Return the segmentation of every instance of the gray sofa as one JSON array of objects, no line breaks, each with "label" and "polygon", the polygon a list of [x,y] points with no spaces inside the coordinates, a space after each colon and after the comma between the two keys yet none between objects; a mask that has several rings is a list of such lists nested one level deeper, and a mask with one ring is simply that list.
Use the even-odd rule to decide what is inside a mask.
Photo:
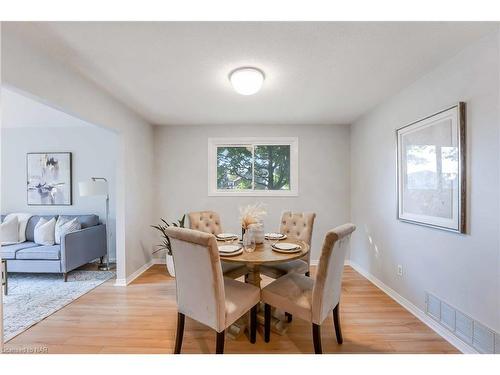
[{"label": "gray sofa", "polygon": [[[67,281],[67,273],[96,259],[104,257],[106,253],[106,232],[105,225],[101,224],[97,215],[61,215],[70,218],[78,217],[82,229],[65,235],[61,239],[61,245],[43,246],[34,243],[34,228],[42,216],[49,220],[55,217],[57,221],[58,215],[35,215],[29,219],[26,229],[26,242],[10,245],[0,246],[1,258],[7,260],[8,272],[39,273],[63,273],[64,280]],[[4,221],[4,214],[0,220]]]}]

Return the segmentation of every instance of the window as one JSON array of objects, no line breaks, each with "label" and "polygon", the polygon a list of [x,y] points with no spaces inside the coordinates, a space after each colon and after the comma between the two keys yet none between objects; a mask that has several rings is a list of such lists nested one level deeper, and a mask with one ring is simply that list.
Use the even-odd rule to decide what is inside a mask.
[{"label": "window", "polygon": [[298,185],[297,181],[298,171],[298,138],[239,138],[235,139],[223,138],[210,138],[209,143],[209,195],[238,195],[261,196],[292,196],[298,194]]}]

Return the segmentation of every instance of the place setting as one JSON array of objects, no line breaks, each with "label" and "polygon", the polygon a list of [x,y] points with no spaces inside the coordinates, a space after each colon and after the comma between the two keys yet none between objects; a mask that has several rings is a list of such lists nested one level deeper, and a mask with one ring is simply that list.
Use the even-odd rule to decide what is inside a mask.
[{"label": "place setting", "polygon": [[300,252],[302,249],[301,245],[295,243],[287,242],[276,242],[271,245],[271,249],[276,252],[283,253],[287,253],[287,254]]},{"label": "place setting", "polygon": [[238,235],[231,233],[221,233],[216,235],[215,234],[216,240],[225,243],[218,246],[220,256],[227,257],[239,255],[243,252],[243,248],[241,244],[234,242],[239,240]]},{"label": "place setting", "polygon": [[231,242],[239,239],[238,235],[233,233],[222,233],[215,235],[215,236],[218,241]]},{"label": "place setting", "polygon": [[274,232],[270,232],[272,233],[265,233],[265,239],[272,241],[277,241],[282,240],[287,238],[287,235],[285,234]]},{"label": "place setting", "polygon": [[240,244],[224,244],[226,245],[221,245],[218,247],[220,255],[226,257],[240,255],[243,251],[243,246]]}]

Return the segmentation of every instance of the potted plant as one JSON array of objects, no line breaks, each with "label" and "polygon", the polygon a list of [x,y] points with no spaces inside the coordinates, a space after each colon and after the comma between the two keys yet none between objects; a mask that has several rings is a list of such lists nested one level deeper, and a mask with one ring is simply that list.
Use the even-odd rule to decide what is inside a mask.
[{"label": "potted plant", "polygon": [[167,269],[169,273],[172,277],[175,277],[175,272],[173,259],[172,254],[171,243],[169,238],[166,233],[166,229],[171,226],[176,227],[184,228],[185,218],[185,214],[176,222],[170,224],[165,220],[161,218],[161,223],[157,225],[153,225],[152,228],[157,229],[161,233],[162,239],[162,243],[158,245],[158,249],[152,252],[154,254],[158,252],[166,250],[166,263]]}]

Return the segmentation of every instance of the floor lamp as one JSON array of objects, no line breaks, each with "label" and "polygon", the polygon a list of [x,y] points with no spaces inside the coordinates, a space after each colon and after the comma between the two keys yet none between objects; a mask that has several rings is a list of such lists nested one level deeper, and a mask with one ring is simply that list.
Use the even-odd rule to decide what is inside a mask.
[{"label": "floor lamp", "polygon": [[79,192],[81,197],[94,196],[106,196],[106,251],[105,262],[98,266],[100,270],[110,270],[109,261],[109,251],[110,247],[109,232],[109,193],[108,182],[106,178],[98,177],[91,177],[91,179],[87,181],[79,182]]}]

